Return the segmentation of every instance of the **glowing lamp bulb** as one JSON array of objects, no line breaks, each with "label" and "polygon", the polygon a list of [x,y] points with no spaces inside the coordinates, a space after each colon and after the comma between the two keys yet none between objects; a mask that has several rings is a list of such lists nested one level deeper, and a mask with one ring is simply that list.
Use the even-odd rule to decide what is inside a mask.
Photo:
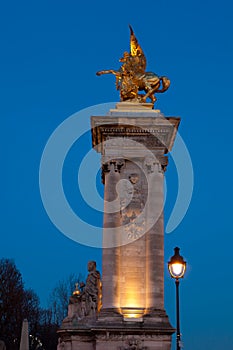
[{"label": "glowing lamp bulb", "polygon": [[180,256],[179,251],[180,250],[177,246],[174,250],[175,252],[174,256],[172,257],[168,263],[168,266],[171,277],[174,278],[178,279],[183,277],[186,269],[186,263],[183,258],[184,257]]}]

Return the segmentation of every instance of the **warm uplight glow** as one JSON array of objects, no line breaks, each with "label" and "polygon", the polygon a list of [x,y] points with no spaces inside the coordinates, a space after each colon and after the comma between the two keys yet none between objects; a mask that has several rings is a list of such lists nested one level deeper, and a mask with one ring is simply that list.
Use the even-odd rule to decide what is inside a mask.
[{"label": "warm uplight glow", "polygon": [[[119,262],[118,281],[119,286],[118,289],[119,295],[119,299],[115,301],[118,302],[119,308],[124,320],[134,322],[142,322],[145,312],[147,304],[147,289],[146,291],[147,284],[146,267],[147,269],[145,255],[146,247],[144,239],[140,239],[135,241],[132,245],[127,245],[120,247],[122,257]],[[137,182],[137,178],[136,174],[131,174],[136,176],[130,176],[130,182]],[[140,259],[139,256],[139,251],[140,253]]]},{"label": "warm uplight glow", "polygon": [[121,308],[121,312],[124,317],[124,319],[142,319],[142,318],[145,313],[145,309],[143,308]]},{"label": "warm uplight glow", "polygon": [[127,278],[127,285],[124,285],[121,291],[121,296],[120,307],[124,309],[144,309],[146,304],[145,301],[144,293],[141,292],[141,289],[139,289],[139,283],[142,283],[136,278],[133,279],[132,276],[128,275]]}]

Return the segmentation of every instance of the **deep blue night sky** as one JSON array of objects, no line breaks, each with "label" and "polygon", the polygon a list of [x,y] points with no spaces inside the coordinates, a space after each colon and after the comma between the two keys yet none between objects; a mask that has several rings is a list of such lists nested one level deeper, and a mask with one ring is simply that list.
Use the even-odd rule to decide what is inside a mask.
[{"label": "deep blue night sky", "polygon": [[[128,23],[132,24],[137,37],[146,54],[148,63],[147,70],[168,76],[171,80],[171,88],[159,97],[155,107],[168,116],[181,116],[179,132],[191,156],[194,174],[194,189],[191,204],[181,224],[171,233],[165,235],[165,264],[169,259],[175,246],[181,246],[181,253],[188,262],[187,274],[181,282],[181,326],[185,348],[192,350],[206,350],[233,349],[232,319],[233,309],[232,295],[233,283],[231,268],[232,262],[232,199],[233,195],[232,174],[232,115],[233,41],[232,2],[225,0],[220,2],[200,1],[120,1],[47,1],[2,2],[0,14],[1,38],[0,74],[1,94],[1,234],[0,257],[13,258],[23,277],[26,287],[35,289],[45,307],[50,292],[56,282],[74,272],[86,273],[87,260],[94,259],[101,269],[101,249],[87,247],[70,240],[57,229],[50,220],[42,204],[39,187],[39,168],[43,150],[51,134],[69,116],[89,106],[120,100],[115,88],[113,76],[96,77],[95,72],[102,69],[119,67],[118,60],[124,52],[129,50],[129,36]],[[89,210],[80,196],[77,181],[79,163],[91,147],[90,133],[86,133],[74,144],[66,158],[63,170],[63,187],[68,200],[74,211],[90,224],[102,226],[102,216],[98,213],[89,214]],[[178,192],[178,183],[176,167],[171,157],[166,176],[168,194],[165,209],[165,217],[167,223]],[[175,285],[165,268],[165,299],[166,309],[171,321],[175,326]],[[103,188],[97,179],[98,192],[103,193]],[[90,186],[88,175],[84,186]],[[93,169],[90,163],[90,176]]]}]

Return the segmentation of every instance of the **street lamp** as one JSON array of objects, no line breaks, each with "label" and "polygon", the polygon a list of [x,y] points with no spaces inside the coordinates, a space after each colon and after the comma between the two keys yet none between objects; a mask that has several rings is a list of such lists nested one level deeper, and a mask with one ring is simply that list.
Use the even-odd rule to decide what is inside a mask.
[{"label": "street lamp", "polygon": [[177,347],[175,349],[180,350],[181,344],[180,324],[179,305],[179,278],[183,278],[186,268],[186,263],[183,258],[179,253],[180,249],[181,248],[175,247],[174,250],[175,254],[173,255],[168,263],[168,267],[171,277],[175,279],[176,289],[176,321],[177,325],[176,330],[177,335],[176,340]]}]

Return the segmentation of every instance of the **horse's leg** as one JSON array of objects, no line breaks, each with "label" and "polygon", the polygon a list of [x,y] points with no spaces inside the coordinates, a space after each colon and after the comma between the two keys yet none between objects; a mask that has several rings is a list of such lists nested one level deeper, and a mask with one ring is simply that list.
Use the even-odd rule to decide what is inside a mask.
[{"label": "horse's leg", "polygon": [[121,86],[121,77],[117,75],[116,76],[116,83],[115,81],[116,90],[120,90]]},{"label": "horse's leg", "polygon": [[96,75],[99,76],[105,74],[112,74],[116,75],[119,73],[117,71],[113,70],[104,70],[96,72]]},{"label": "horse's leg", "polygon": [[158,90],[160,86],[160,81],[158,80],[155,84],[154,83],[152,88],[152,85],[148,84],[147,85],[144,90],[148,92],[146,94],[143,99],[146,103],[146,99],[149,97],[150,98],[152,103],[153,103],[157,100],[155,96],[154,95],[155,92],[158,91]]}]

